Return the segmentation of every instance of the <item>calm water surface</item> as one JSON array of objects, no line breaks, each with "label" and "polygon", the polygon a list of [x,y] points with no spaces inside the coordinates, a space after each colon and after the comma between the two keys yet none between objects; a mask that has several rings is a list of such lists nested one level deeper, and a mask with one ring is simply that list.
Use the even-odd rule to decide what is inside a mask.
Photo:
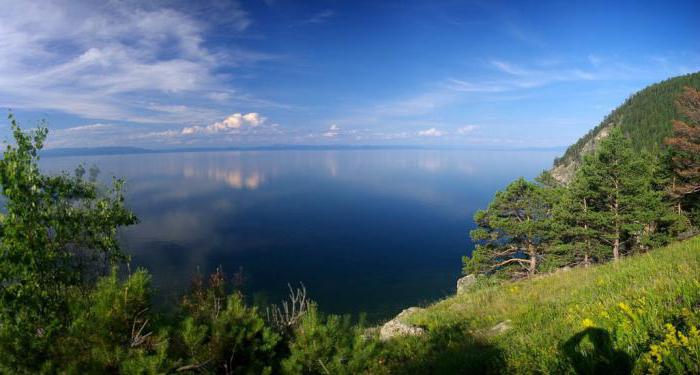
[{"label": "calm water surface", "polygon": [[345,150],[341,151],[282,151],[179,153],[86,157],[43,158],[42,165],[48,171],[71,170],[79,163],[96,164],[101,170],[100,178],[108,182],[112,175],[127,179],[127,203],[142,222],[120,232],[124,247],[132,254],[132,267],[143,266],[149,269],[161,299],[173,299],[188,287],[190,279],[197,271],[210,272],[220,265],[229,276],[241,268],[245,277],[244,289],[249,297],[276,303],[286,295],[287,283],[304,283],[309,293],[324,311],[336,313],[366,312],[371,320],[384,319],[406,307],[430,302],[454,292],[461,267],[461,256],[469,254],[472,247],[468,237],[474,211],[484,207],[496,191],[518,176],[533,177],[551,164],[556,152],[525,152],[438,150]]}]

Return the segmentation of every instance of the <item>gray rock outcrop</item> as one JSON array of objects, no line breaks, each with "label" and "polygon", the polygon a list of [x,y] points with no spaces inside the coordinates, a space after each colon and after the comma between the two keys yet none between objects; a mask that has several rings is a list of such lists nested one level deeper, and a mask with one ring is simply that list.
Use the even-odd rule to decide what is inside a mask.
[{"label": "gray rock outcrop", "polygon": [[472,286],[476,283],[476,275],[472,274],[471,274],[458,279],[457,284],[457,294],[460,294],[465,292]]},{"label": "gray rock outcrop", "polygon": [[426,332],[423,328],[411,325],[404,321],[408,316],[423,309],[416,307],[412,307],[404,310],[393,319],[387,322],[381,327],[379,337],[383,341],[402,336],[417,336],[422,335]]}]

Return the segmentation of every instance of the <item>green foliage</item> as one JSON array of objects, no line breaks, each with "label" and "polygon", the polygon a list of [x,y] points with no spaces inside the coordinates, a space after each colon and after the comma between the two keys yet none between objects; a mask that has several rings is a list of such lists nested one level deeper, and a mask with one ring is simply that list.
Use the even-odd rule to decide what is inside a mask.
[{"label": "green foliage", "polygon": [[166,333],[155,334],[151,331],[154,317],[149,316],[150,302],[150,277],[146,271],[140,270],[130,276],[123,282],[119,281],[115,270],[111,275],[100,280],[94,290],[86,297],[78,293],[71,296],[71,323],[65,335],[58,340],[53,356],[61,360],[55,365],[69,373],[85,373],[114,372],[147,374],[164,373],[171,365],[168,358],[168,338]]},{"label": "green foliage", "polygon": [[230,373],[263,374],[272,372],[276,361],[276,353],[281,337],[265,324],[255,308],[247,308],[239,292],[226,296],[224,278],[222,272],[218,271],[210,277],[208,287],[204,287],[201,281],[196,280],[192,293],[184,299],[183,306],[185,315],[180,325],[177,337],[178,356],[183,364],[178,370],[192,370],[216,373]]},{"label": "green foliage", "polygon": [[506,368],[506,362],[503,356],[503,351],[491,344],[483,337],[478,337],[470,331],[469,323],[465,320],[463,322],[441,326],[435,326],[430,329],[429,334],[419,337],[405,337],[388,342],[383,350],[376,366],[368,372],[374,374],[495,374],[504,373]]},{"label": "green foliage", "polygon": [[97,275],[108,270],[111,265],[125,258],[116,239],[116,228],[137,222],[134,216],[124,205],[121,180],[115,181],[114,188],[105,194],[99,194],[95,185],[79,176],[47,176],[40,173],[38,165],[38,152],[42,147],[48,131],[44,126],[32,132],[24,133],[10,115],[11,127],[16,144],[6,146],[0,165],[0,186],[5,197],[5,213],[2,219],[0,233],[0,277],[2,284],[0,296],[0,357],[6,366],[24,371],[38,371],[45,361],[53,343],[68,327],[68,295],[91,284]]},{"label": "green foliage", "polygon": [[602,131],[614,126],[619,127],[623,134],[630,139],[634,150],[638,152],[644,150],[649,151],[656,156],[663,148],[663,140],[672,134],[671,122],[678,117],[678,110],[673,104],[677,97],[682,91],[684,87],[693,87],[700,90],[700,73],[692,73],[663,81],[652,85],[640,91],[629,98],[619,107],[607,116],[602,122],[574,144],[568,148],[563,156],[555,160],[555,166],[565,164],[580,162],[583,158],[583,152],[584,146]]},{"label": "green foliage", "polygon": [[512,183],[503,191],[497,193],[487,209],[478,211],[473,218],[479,227],[471,232],[471,238],[477,242],[477,246],[465,265],[465,273],[500,273],[512,275],[532,275],[538,270],[538,262],[544,255],[547,243],[553,237],[552,226],[552,209],[558,193],[556,189],[529,182],[521,178]]},{"label": "green foliage", "polygon": [[562,232],[562,236],[568,236],[568,242],[582,253],[585,259],[601,257],[601,244],[612,250],[608,255],[618,259],[624,249],[646,248],[659,242],[658,231],[659,224],[672,219],[670,208],[662,202],[662,192],[654,189],[654,169],[651,161],[635,154],[629,141],[619,129],[613,129],[593,155],[586,155],[569,188],[560,203],[558,219],[569,224]]},{"label": "green foliage", "polygon": [[355,374],[365,372],[377,358],[379,346],[375,340],[362,334],[362,324],[353,325],[349,316],[342,317],[334,315],[322,316],[317,310],[316,306],[311,305],[307,313],[301,320],[289,345],[290,355],[282,363],[283,372],[290,374]]},{"label": "green foliage", "polygon": [[700,330],[697,324],[688,324],[684,322],[682,330],[670,323],[665,325],[665,333],[664,338],[649,346],[649,350],[641,356],[634,373],[657,374],[696,374],[700,373]]}]

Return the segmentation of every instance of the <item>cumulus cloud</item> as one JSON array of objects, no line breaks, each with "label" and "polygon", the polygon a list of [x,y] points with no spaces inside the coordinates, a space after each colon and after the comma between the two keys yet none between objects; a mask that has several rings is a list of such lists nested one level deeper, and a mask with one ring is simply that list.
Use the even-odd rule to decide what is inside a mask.
[{"label": "cumulus cloud", "polygon": [[422,137],[440,137],[446,134],[444,133],[446,132],[437,129],[435,128],[431,128],[429,129],[423,130],[418,132],[418,135]]},{"label": "cumulus cloud", "polygon": [[230,115],[222,121],[211,124],[207,126],[196,126],[186,127],[181,130],[181,135],[204,134],[229,133],[234,132],[246,127],[257,127],[264,124],[267,119],[258,113],[252,112],[247,114],[237,113]]}]

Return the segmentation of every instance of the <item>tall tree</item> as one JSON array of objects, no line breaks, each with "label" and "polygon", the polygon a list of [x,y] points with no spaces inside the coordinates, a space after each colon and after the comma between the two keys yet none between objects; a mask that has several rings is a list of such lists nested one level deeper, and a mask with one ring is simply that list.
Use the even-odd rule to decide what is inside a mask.
[{"label": "tall tree", "polygon": [[563,250],[569,257],[571,263],[587,266],[597,261],[601,256],[601,247],[600,234],[596,228],[599,215],[592,205],[593,190],[589,180],[583,177],[580,169],[562,194],[560,199],[555,206],[553,218],[558,240],[556,246]]},{"label": "tall tree", "polygon": [[630,141],[622,134],[621,130],[614,128],[593,155],[587,155],[575,178],[572,193],[574,198],[579,202],[578,209],[583,214],[580,218],[587,229],[584,241],[597,239],[611,247],[613,259],[619,260],[625,247],[633,249],[633,245],[643,243],[648,235],[653,231],[653,221],[663,209],[660,193],[652,188],[653,175],[650,165],[641,157],[633,151]]},{"label": "tall tree", "polygon": [[471,237],[477,244],[470,258],[465,258],[465,271],[486,273],[495,272],[509,274],[513,276],[530,276],[536,273],[545,251],[545,245],[552,236],[551,227],[552,206],[553,200],[546,188],[521,178],[511,183],[504,191],[498,192],[486,210],[480,210],[473,217],[479,227],[471,232]]},{"label": "tall tree", "polygon": [[700,193],[700,91],[687,87],[676,103],[682,118],[673,121],[673,137],[668,138],[664,141],[669,147],[671,169],[672,171],[671,184],[669,189],[671,197],[675,200],[678,213],[681,213],[689,202],[696,202]]}]

